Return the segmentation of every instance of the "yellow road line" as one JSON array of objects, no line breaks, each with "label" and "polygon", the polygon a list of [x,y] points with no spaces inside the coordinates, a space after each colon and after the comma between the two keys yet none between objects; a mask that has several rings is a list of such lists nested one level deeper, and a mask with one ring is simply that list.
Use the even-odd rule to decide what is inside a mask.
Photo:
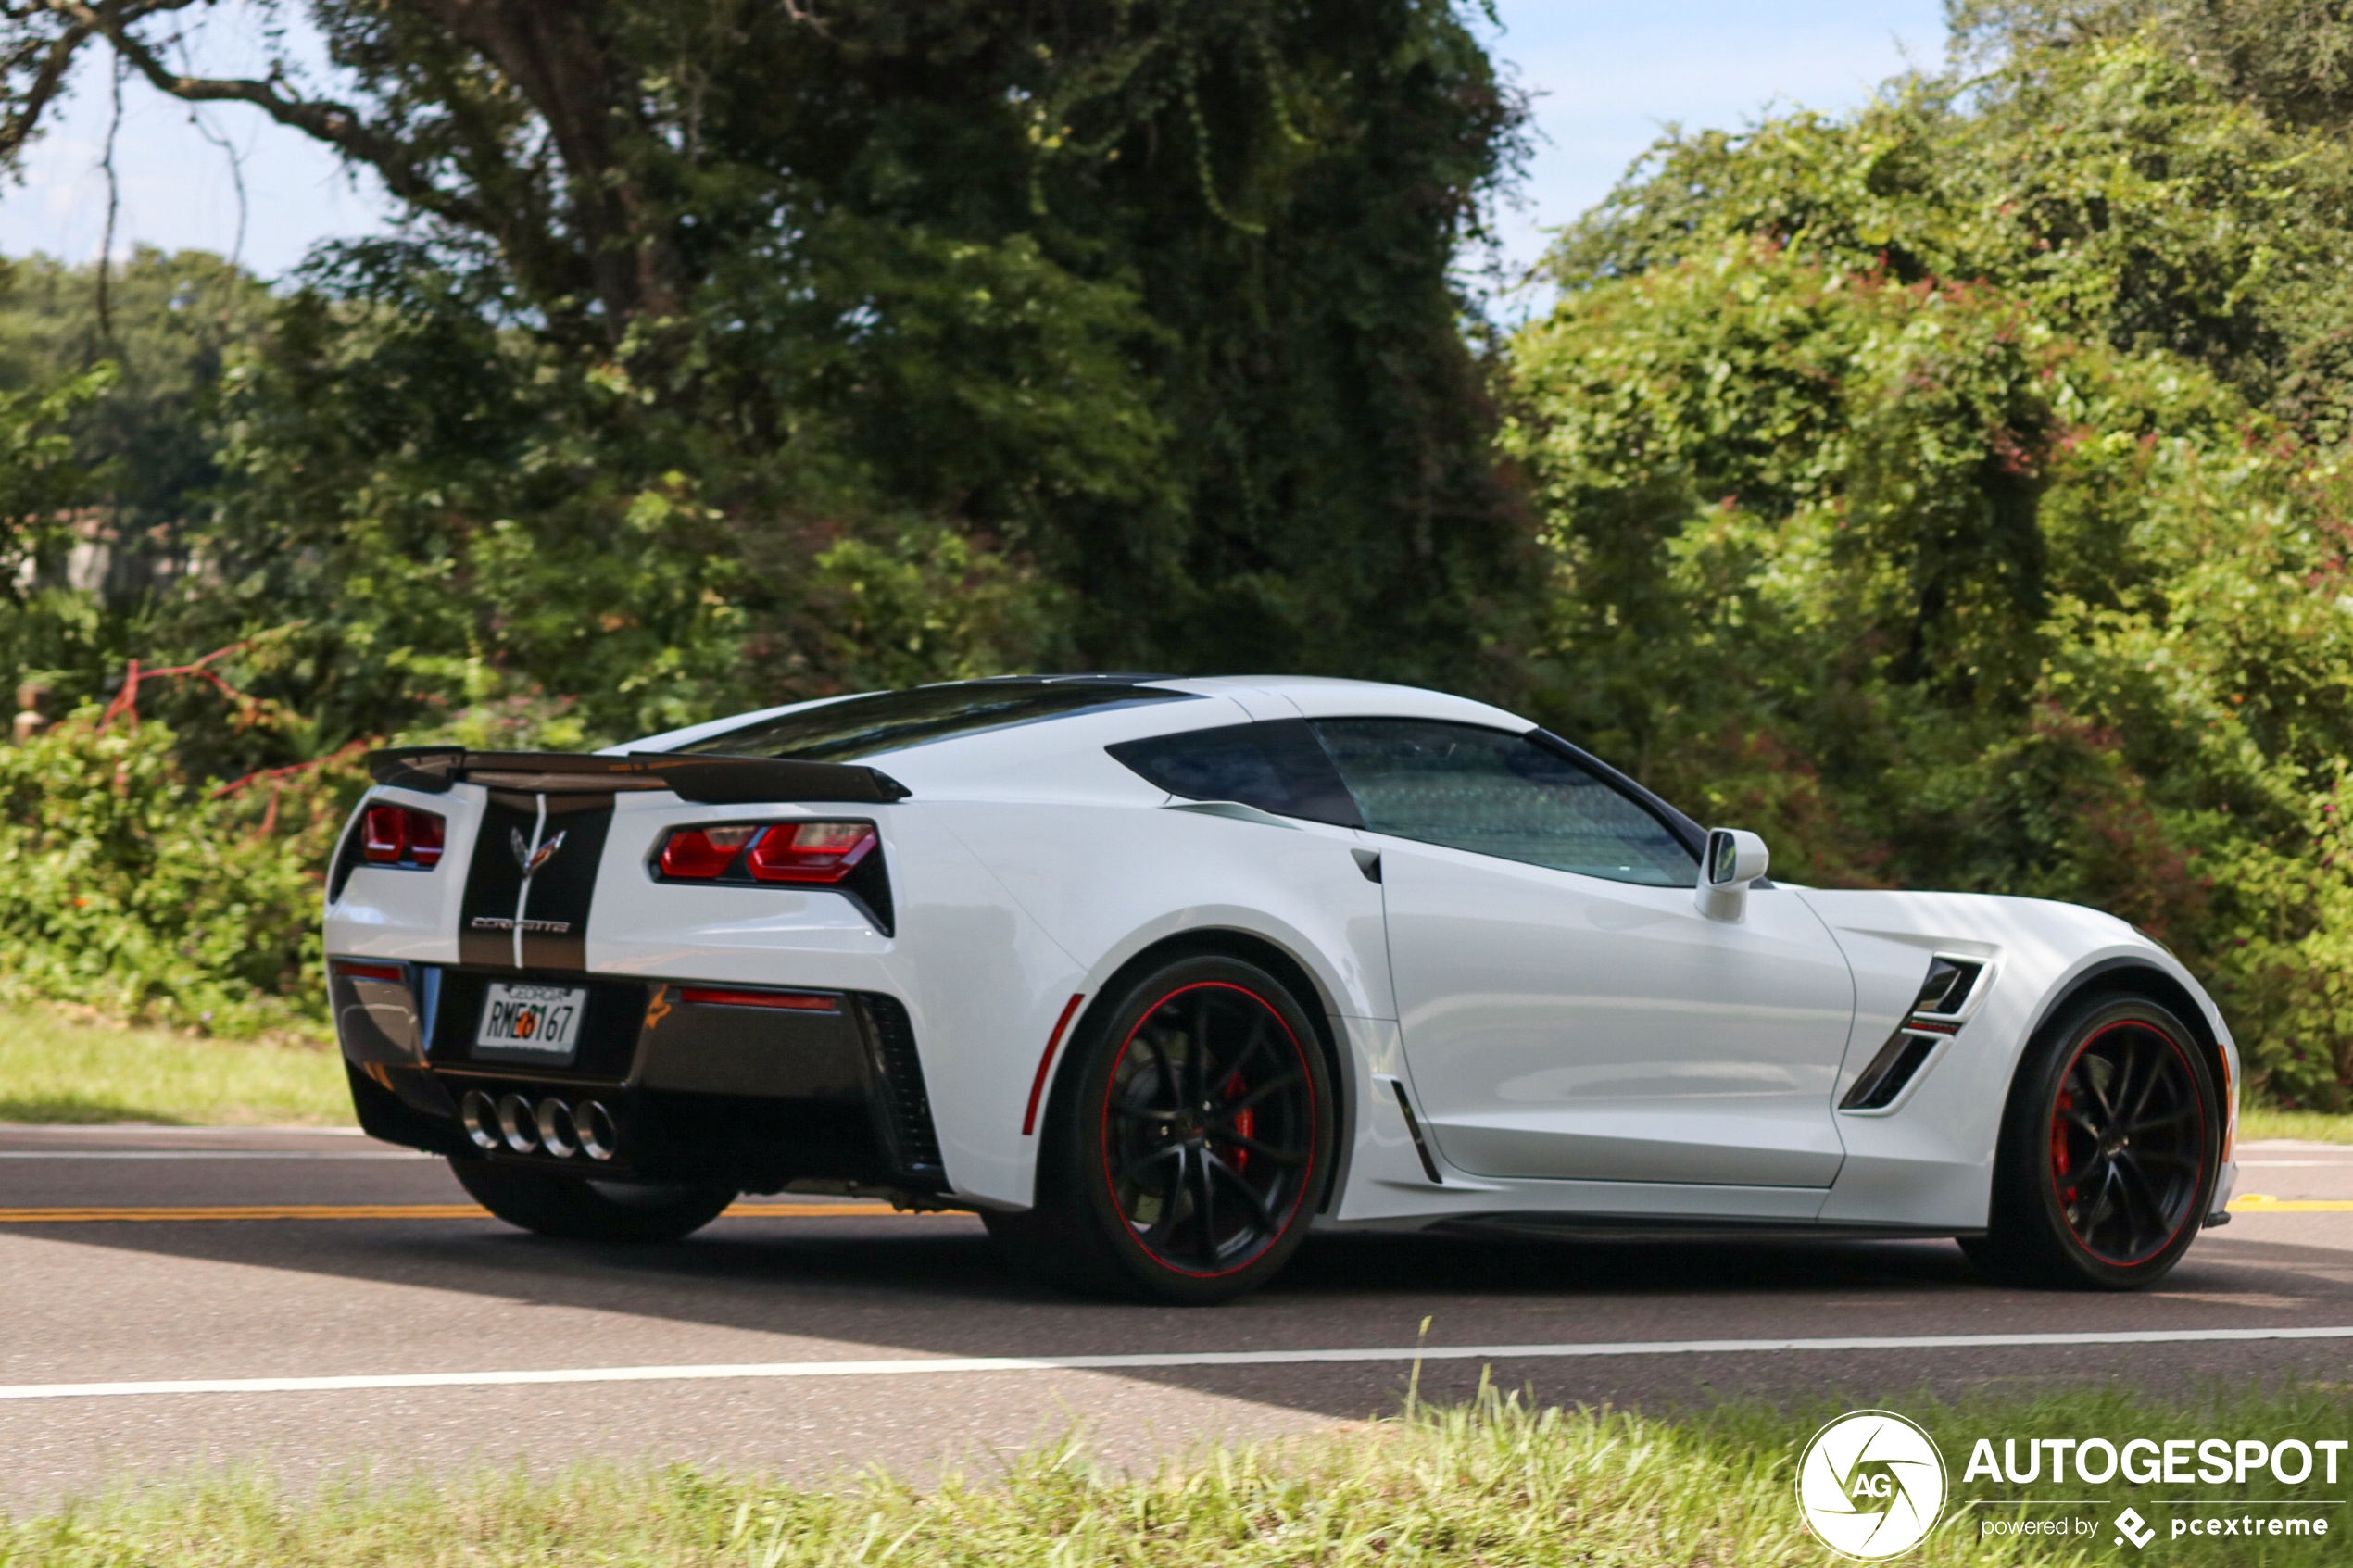
[{"label": "yellow road line", "polygon": [[2246,1194],[2233,1200],[2227,1207],[2231,1212],[2353,1212],[2353,1200],[2285,1200],[2260,1194]]},{"label": "yellow road line", "polygon": [[[318,1220],[324,1221],[488,1218],[487,1211],[475,1204],[193,1206],[174,1207],[57,1207],[0,1209],[0,1223],[283,1220]],[[901,1212],[878,1204],[743,1203],[734,1205],[721,1217],[794,1218],[889,1218]]]}]

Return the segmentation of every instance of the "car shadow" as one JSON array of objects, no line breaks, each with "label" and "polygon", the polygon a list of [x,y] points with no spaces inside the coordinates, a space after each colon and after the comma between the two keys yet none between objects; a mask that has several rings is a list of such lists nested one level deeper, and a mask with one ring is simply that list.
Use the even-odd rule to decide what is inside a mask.
[{"label": "car shadow", "polygon": [[[2200,1327],[2342,1321],[2353,1307],[2353,1278],[2341,1249],[2278,1245],[2194,1251],[2158,1294],[2128,1296],[2002,1290],[1984,1282],[1949,1242],[1842,1242],[1755,1246],[1515,1240],[1429,1234],[1318,1234],[1266,1288],[1216,1310],[1079,1300],[1047,1288],[1000,1256],[976,1222],[963,1215],[852,1219],[725,1219],[682,1243],[635,1247],[548,1241],[486,1220],[41,1224],[36,1234],[89,1246],[477,1296],[505,1306],[546,1306],[791,1337],[743,1359],[800,1359],[841,1355],[1029,1356],[1415,1346],[1473,1345],[1761,1339]],[[1927,1386],[1956,1393],[2020,1378],[2040,1384],[2211,1373],[2216,1356],[2146,1346],[2070,1347],[1845,1356],[1745,1352],[1498,1361],[1491,1375],[1547,1400],[1677,1405],[1742,1395],[1811,1403],[1844,1388]],[[1412,1370],[1400,1360],[1325,1367],[1121,1369],[1117,1376],[1346,1417],[1394,1411]],[[2282,1372],[2342,1361],[2339,1342],[2239,1350],[2232,1364]],[[1443,1361],[1422,1368],[1420,1392],[1434,1400],[1466,1397],[1490,1370],[1486,1361]]]}]

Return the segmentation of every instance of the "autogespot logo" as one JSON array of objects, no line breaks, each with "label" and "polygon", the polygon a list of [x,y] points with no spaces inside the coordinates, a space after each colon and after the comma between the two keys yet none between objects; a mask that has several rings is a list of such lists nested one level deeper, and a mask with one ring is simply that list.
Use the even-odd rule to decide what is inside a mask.
[{"label": "autogespot logo", "polygon": [[1885,1411],[1859,1411],[1839,1417],[1818,1431],[1806,1447],[1799,1463],[1796,1486],[1800,1511],[1818,1537],[1833,1550],[1856,1559],[1877,1560],[1895,1556],[1915,1547],[1937,1523],[1945,1500],[1948,1478],[1941,1454],[1926,1431],[1902,1416]]}]

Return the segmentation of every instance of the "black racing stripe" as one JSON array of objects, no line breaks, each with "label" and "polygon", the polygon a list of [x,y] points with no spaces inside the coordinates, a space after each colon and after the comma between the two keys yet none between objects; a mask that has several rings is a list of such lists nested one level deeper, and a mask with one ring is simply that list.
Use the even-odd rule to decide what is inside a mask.
[{"label": "black racing stripe", "polygon": [[560,847],[531,879],[522,951],[526,969],[585,970],[585,936],[604,845],[613,814],[614,796],[609,795],[548,797],[545,836],[563,835]]},{"label": "black racing stripe", "polygon": [[511,923],[522,882],[522,868],[511,851],[510,835],[519,831],[527,844],[532,835],[536,817],[536,797],[491,792],[475,842],[460,910],[459,960],[467,965],[513,967]]},{"label": "black racing stripe", "polygon": [[[560,832],[563,840],[532,877],[529,900],[524,908],[523,968],[580,971],[585,968],[585,938],[599,861],[612,815],[613,795],[548,796],[542,845]],[[460,912],[459,960],[466,965],[514,968],[513,923],[524,878],[522,854],[533,843],[541,797],[528,793],[492,791],[471,860]]]}]

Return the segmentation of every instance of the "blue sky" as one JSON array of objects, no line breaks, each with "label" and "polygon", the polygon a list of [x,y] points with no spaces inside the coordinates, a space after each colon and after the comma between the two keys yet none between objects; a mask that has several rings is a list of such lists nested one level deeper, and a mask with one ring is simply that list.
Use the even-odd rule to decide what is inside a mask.
[{"label": "blue sky", "polygon": [[[1524,263],[1541,251],[1543,231],[1567,222],[1599,198],[1664,126],[1739,127],[1772,106],[1842,110],[1867,99],[1875,85],[1909,66],[1940,63],[1945,40],[1939,0],[1664,0],[1606,6],[1585,0],[1499,0],[1491,45],[1534,97],[1540,140],[1520,206],[1500,215],[1507,259]],[[136,242],[230,251],[238,242],[238,194],[228,157],[192,128],[188,110],[135,82],[125,84],[116,160],[120,184],[115,244],[119,253]],[[381,194],[352,182],[321,149],[248,111],[226,105],[204,110],[207,128],[240,150],[246,200],[241,258],[266,275],[281,273],[319,239],[366,232],[384,221]],[[85,70],[68,110],[27,157],[21,186],[0,186],[0,255],[44,252],[82,261],[96,256],[105,228],[107,191],[98,165],[111,115],[104,69]],[[221,69],[251,56],[247,41],[216,31],[195,65]],[[225,21],[240,13],[226,6],[214,14]]]}]

